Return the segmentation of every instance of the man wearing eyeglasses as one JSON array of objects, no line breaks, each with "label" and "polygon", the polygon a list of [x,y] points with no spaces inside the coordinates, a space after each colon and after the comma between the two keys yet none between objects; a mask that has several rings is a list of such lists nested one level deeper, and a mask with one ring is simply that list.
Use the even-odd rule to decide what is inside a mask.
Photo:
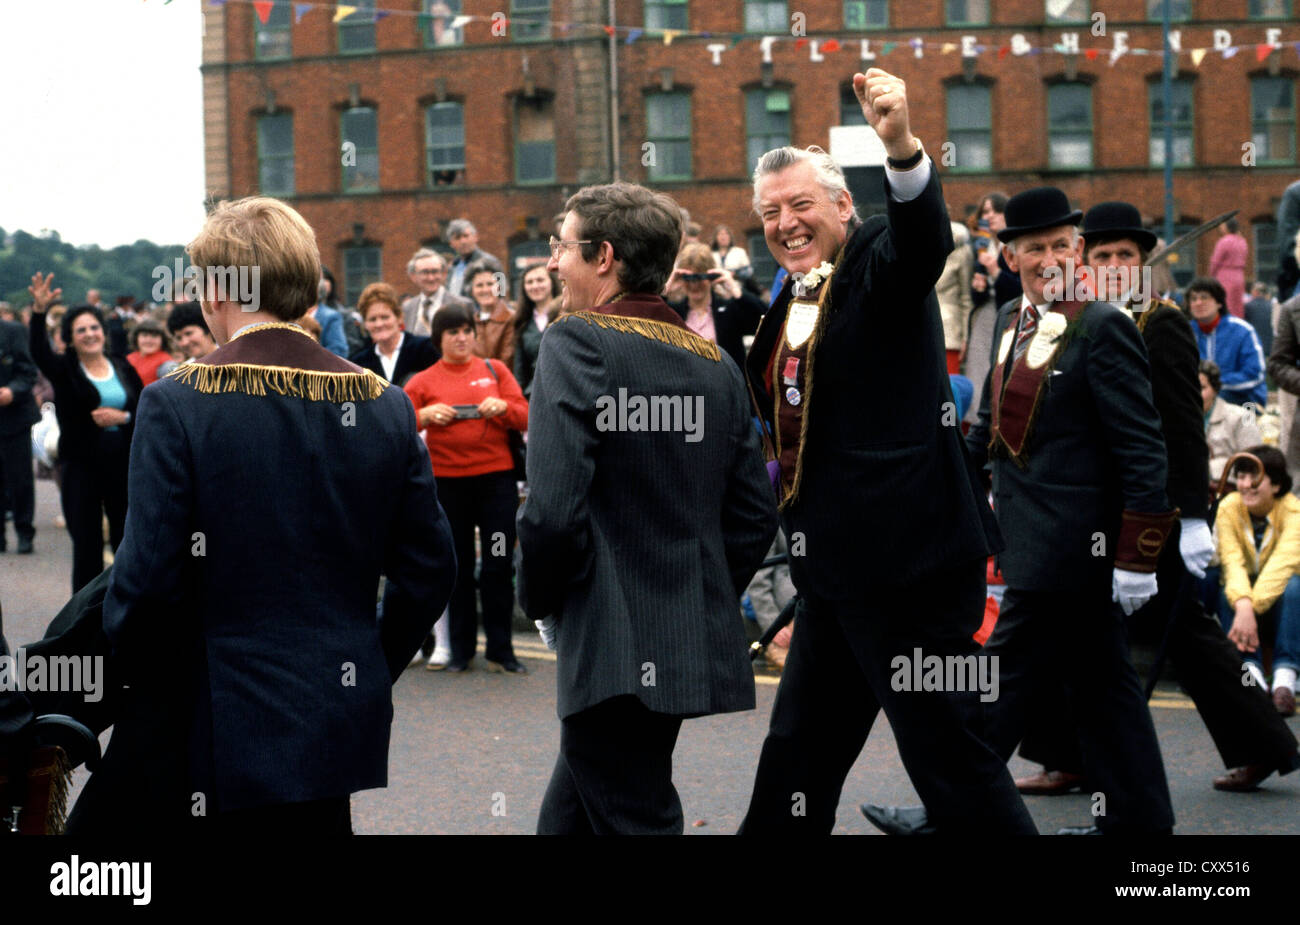
[{"label": "man wearing eyeglasses", "polygon": [[548,327],[541,342],[530,404],[527,499],[519,515],[518,599],[557,654],[557,712],[561,721],[560,753],[539,814],[538,833],[682,834],[683,810],[672,780],[672,755],[683,718],[753,709],[756,695],[738,602],[777,530],[775,500],[763,466],[744,381],[736,363],[717,345],[693,332],[659,295],[673,268],[681,238],[681,212],[674,200],[631,183],[583,188],[569,199],[559,238],[552,238],[550,268],[561,280],[563,314]]},{"label": "man wearing eyeglasses", "polygon": [[408,276],[419,289],[419,293],[405,300],[402,305],[402,311],[405,330],[416,335],[429,336],[431,319],[443,307],[458,306],[473,310],[474,306],[470,300],[450,293],[445,286],[447,271],[444,258],[431,248],[420,248],[407,264]]}]

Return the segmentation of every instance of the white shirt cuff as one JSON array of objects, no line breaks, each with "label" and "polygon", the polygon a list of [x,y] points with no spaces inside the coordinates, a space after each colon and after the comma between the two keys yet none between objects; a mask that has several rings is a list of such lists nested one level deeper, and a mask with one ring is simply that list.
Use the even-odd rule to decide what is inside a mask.
[{"label": "white shirt cuff", "polygon": [[897,202],[906,202],[915,199],[922,193],[929,181],[932,167],[928,153],[917,166],[908,170],[895,170],[886,163],[885,171],[889,186],[891,198]]}]

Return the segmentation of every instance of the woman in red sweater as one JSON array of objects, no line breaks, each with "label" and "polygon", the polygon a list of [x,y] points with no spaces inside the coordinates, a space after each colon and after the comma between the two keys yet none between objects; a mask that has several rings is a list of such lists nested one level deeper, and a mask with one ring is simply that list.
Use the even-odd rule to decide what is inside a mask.
[{"label": "woman in red sweater", "polygon": [[523,674],[527,671],[515,656],[510,638],[513,607],[512,564],[518,497],[507,431],[527,429],[528,404],[510,370],[501,362],[475,356],[476,336],[473,309],[448,305],[433,315],[431,337],[441,350],[442,360],[411,378],[404,389],[416,408],[418,426],[425,430],[440,502],[450,522],[458,561],[458,579],[450,604],[451,656],[446,671],[466,671],[475,654],[477,626],[475,591],[475,526],[479,531],[482,556],[479,584],[486,641],[485,653],[488,670]]}]

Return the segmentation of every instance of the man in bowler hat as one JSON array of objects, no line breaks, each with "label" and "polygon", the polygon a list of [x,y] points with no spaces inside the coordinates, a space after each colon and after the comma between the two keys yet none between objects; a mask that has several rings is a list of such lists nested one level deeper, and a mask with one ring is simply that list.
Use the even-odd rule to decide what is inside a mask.
[{"label": "man in bowler hat", "polygon": [[[1021,278],[1025,294],[1001,307],[995,329],[995,357],[967,445],[980,464],[991,462],[995,512],[1008,546],[997,560],[1007,587],[999,617],[984,652],[1000,659],[1000,697],[989,706],[988,741],[1006,762],[1024,734],[1031,706],[1042,694],[1044,680],[1058,679],[1091,747],[1084,757],[1084,773],[1095,788],[1091,808],[1096,824],[1062,831],[1137,834],[1171,832],[1174,821],[1159,747],[1140,681],[1129,659],[1124,619],[1156,595],[1159,555],[1179,516],[1166,498],[1166,451],[1150,389],[1147,355],[1137,326],[1121,307],[1101,301],[1061,300],[1081,262],[1083,242],[1076,227],[1082,215],[1058,188],[1040,187],[1013,196],[1006,208],[1007,227],[999,233],[1008,262]],[[886,832],[914,832],[925,823],[926,811],[868,806],[863,811]]]}]

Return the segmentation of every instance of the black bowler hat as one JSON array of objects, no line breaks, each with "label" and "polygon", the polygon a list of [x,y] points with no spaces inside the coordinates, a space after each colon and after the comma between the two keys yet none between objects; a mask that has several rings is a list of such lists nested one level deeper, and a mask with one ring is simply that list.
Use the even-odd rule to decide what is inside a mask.
[{"label": "black bowler hat", "polygon": [[1064,225],[1078,225],[1083,213],[1079,210],[1071,210],[1068,199],[1063,191],[1054,187],[1038,187],[1016,194],[1008,200],[1004,214],[1006,227],[998,233],[998,239],[1005,244],[1024,234]]},{"label": "black bowler hat", "polygon": [[1150,251],[1154,249],[1157,239],[1154,233],[1143,228],[1139,211],[1136,207],[1126,202],[1118,201],[1107,201],[1094,206],[1084,215],[1081,233],[1086,242],[1090,235],[1096,237],[1105,236],[1112,241],[1121,238],[1132,239],[1143,251]]}]

